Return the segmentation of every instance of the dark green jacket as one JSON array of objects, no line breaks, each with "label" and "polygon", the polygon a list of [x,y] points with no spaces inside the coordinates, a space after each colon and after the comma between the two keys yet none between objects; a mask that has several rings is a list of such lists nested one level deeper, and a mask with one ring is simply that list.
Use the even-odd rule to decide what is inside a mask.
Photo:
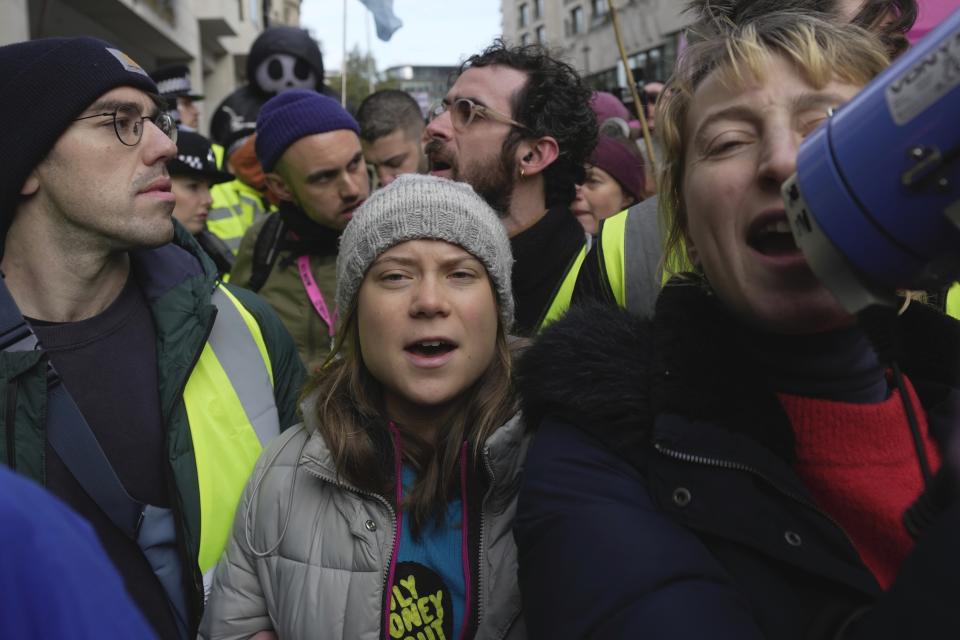
[{"label": "dark green jacket", "polygon": [[[181,396],[190,374],[200,355],[215,319],[216,309],[211,303],[211,295],[218,283],[214,265],[185,230],[177,223],[174,242],[157,249],[131,252],[131,268],[150,306],[155,323],[160,404],[165,431],[171,496],[178,523],[182,558],[191,582],[192,626],[196,630],[203,608],[203,586],[197,563],[200,540],[200,498],[192,439],[185,406]],[[0,461],[41,484],[45,483],[46,358],[41,351],[0,353]],[[258,322],[268,351],[274,375],[274,389],[281,430],[296,423],[296,403],[304,378],[304,371],[292,340],[270,307],[253,293],[231,286],[231,291]],[[15,406],[8,406],[8,398],[15,398]]]}]

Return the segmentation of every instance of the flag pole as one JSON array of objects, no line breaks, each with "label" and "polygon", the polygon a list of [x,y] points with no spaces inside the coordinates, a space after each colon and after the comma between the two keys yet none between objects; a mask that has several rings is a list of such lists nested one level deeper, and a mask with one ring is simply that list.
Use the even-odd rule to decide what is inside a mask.
[{"label": "flag pole", "polygon": [[365,20],[366,30],[367,57],[368,67],[367,71],[368,75],[368,93],[370,94],[374,93],[375,87],[375,76],[376,70],[373,61],[371,42],[371,33],[370,24],[372,20],[372,13],[368,13]]},{"label": "flag pole", "polygon": [[656,164],[651,137],[647,122],[645,111],[640,100],[632,70],[630,66],[623,42],[617,11],[613,4],[613,0],[607,0],[608,7],[610,12],[615,35],[626,76],[633,100],[635,110],[639,119],[652,176],[656,176]]},{"label": "flag pole", "polygon": [[347,75],[347,0],[343,0],[343,27],[342,31],[343,35],[342,42],[341,84],[341,105],[346,108]]}]

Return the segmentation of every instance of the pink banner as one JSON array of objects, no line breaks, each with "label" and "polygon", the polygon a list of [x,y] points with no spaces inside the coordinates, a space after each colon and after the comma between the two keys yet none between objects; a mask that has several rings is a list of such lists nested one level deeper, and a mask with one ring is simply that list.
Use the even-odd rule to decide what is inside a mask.
[{"label": "pink banner", "polygon": [[960,0],[918,0],[919,10],[919,15],[912,30],[908,34],[908,38],[911,43],[915,43],[955,11],[960,8]]}]

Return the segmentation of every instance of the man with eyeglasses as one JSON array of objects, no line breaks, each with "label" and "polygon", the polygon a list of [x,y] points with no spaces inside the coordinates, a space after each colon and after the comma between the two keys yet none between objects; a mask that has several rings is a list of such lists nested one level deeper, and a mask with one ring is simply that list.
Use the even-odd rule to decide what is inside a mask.
[{"label": "man with eyeglasses", "polygon": [[204,602],[204,584],[223,550],[240,493],[267,438],[292,424],[303,371],[291,339],[268,306],[251,293],[219,284],[214,266],[171,214],[176,203],[165,163],[177,153],[175,124],[160,108],[155,84],[133,59],[104,41],[84,37],[42,39],[0,47],[0,110],[9,124],[0,133],[5,160],[0,179],[0,233],[3,237],[2,269],[5,285],[0,294],[0,389],[4,414],[0,437],[0,462],[42,484],[90,521],[134,600],[161,638],[194,638]]},{"label": "man with eyeglasses", "polygon": [[428,140],[426,150],[433,174],[469,183],[499,214],[511,240],[514,257],[513,288],[516,305],[515,334],[531,335],[563,313],[568,307],[579,264],[585,255],[586,235],[569,208],[584,177],[584,164],[597,142],[597,124],[589,105],[591,94],[572,67],[554,58],[539,46],[508,47],[498,40],[486,50],[468,59],[444,100],[432,110],[426,132]]}]

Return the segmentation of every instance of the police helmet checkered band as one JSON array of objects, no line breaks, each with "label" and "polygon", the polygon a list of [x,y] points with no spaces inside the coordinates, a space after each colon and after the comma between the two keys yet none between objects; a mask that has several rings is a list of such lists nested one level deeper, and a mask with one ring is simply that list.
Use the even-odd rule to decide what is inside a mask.
[{"label": "police helmet checkered band", "polygon": [[204,168],[204,161],[200,157],[191,155],[181,155],[183,154],[177,156],[177,159],[181,162],[194,169],[201,172]]},{"label": "police helmet checkered band", "polygon": [[178,92],[188,92],[192,90],[191,82],[189,72],[183,76],[162,80],[157,83],[159,93],[163,95]]}]

